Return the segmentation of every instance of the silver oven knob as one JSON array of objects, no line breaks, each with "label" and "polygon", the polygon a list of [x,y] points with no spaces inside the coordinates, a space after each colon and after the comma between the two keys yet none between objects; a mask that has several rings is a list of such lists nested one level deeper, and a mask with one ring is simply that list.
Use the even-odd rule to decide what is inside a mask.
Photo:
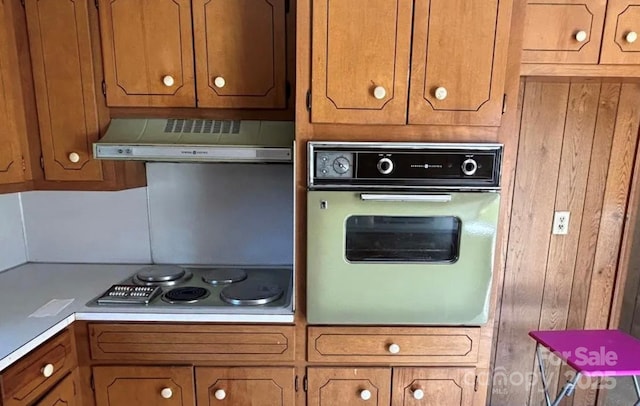
[{"label": "silver oven knob", "polygon": [[469,158],[462,163],[462,170],[465,175],[470,176],[474,175],[476,172],[478,168],[478,166],[477,162],[473,159]]},{"label": "silver oven knob", "polygon": [[381,174],[386,175],[390,174],[393,171],[394,167],[393,161],[390,160],[392,159],[387,158],[383,158],[378,161],[377,168]]}]

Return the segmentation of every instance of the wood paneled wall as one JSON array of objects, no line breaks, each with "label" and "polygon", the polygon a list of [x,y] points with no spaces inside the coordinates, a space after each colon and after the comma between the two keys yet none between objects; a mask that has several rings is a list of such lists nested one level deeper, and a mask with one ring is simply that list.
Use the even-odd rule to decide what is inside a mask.
[{"label": "wood paneled wall", "polygon": [[[607,328],[609,319],[616,271],[631,175],[634,161],[640,116],[640,85],[636,84],[598,80],[548,81],[528,77],[524,84],[520,133],[510,229],[495,357],[493,390],[490,404],[494,406],[539,405],[544,403],[539,376],[534,358],[534,341],[527,336],[530,330],[558,329]],[[551,233],[554,211],[570,211],[571,215],[568,235],[555,235]],[[579,389],[567,404],[587,405],[595,403],[596,391]],[[548,374],[552,374],[551,387],[557,387],[559,377],[570,371],[549,364]]]}]

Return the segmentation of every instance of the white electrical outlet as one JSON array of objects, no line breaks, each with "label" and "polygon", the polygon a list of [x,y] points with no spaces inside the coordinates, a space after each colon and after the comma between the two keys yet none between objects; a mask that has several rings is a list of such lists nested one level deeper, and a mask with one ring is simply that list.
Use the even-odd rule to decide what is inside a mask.
[{"label": "white electrical outlet", "polygon": [[568,234],[570,217],[570,212],[566,211],[558,211],[554,213],[554,219],[553,223],[552,234],[557,235],[564,235]]}]

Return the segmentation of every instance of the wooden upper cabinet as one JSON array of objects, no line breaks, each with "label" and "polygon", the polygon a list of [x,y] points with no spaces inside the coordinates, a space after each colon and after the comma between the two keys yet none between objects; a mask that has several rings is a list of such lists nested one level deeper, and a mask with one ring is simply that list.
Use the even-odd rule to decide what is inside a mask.
[{"label": "wooden upper cabinet", "polygon": [[285,0],[193,0],[194,43],[195,47],[198,107],[237,108],[286,108],[286,49]]},{"label": "wooden upper cabinet", "polygon": [[103,177],[101,162],[91,159],[93,142],[99,138],[100,133],[94,63],[89,19],[88,4],[87,0],[25,0],[26,15],[42,149],[44,161],[45,179],[55,181],[101,181]]},{"label": "wooden upper cabinet", "polygon": [[472,406],[473,398],[475,379],[475,368],[394,368],[393,381],[392,406]]},{"label": "wooden upper cabinet", "polygon": [[32,406],[75,406],[80,404],[76,396],[76,385],[78,385],[76,374],[75,372],[65,378],[45,396]]},{"label": "wooden upper cabinet", "polygon": [[100,16],[107,100],[108,106],[139,107],[196,107],[193,55],[191,0],[99,0]]},{"label": "wooden upper cabinet", "polygon": [[409,60],[410,56],[412,0],[314,0],[312,15],[312,52],[311,121],[317,123],[402,124],[406,123]]},{"label": "wooden upper cabinet", "polygon": [[102,366],[93,368],[96,406],[191,406],[195,406],[193,371],[191,367],[163,367],[141,366]]},{"label": "wooden upper cabinet", "polygon": [[530,0],[527,7],[524,31],[522,63],[561,63],[584,64],[598,64],[606,4],[606,0]]},{"label": "wooden upper cabinet", "polygon": [[293,368],[280,368],[258,367],[241,368],[227,367],[205,367],[196,369],[197,399],[197,405],[270,406],[295,406],[295,389],[294,385],[295,373]]},{"label": "wooden upper cabinet", "polygon": [[17,130],[15,117],[17,113],[15,110],[14,96],[11,91],[13,87],[12,83],[20,78],[14,74],[15,65],[10,62],[10,55],[8,33],[7,31],[8,27],[5,9],[7,6],[4,2],[0,2],[0,122],[3,123],[3,128],[0,132],[0,184],[18,183],[25,180],[25,173],[22,162],[21,136]]},{"label": "wooden upper cabinet", "polygon": [[608,0],[607,12],[600,63],[605,64],[640,64],[640,1],[636,0]]},{"label": "wooden upper cabinet", "polygon": [[409,124],[476,125],[498,126],[501,121],[510,17],[511,1],[487,0],[415,0],[413,43],[409,105]]},{"label": "wooden upper cabinet", "polygon": [[307,406],[365,405],[370,406],[386,406],[391,404],[391,368],[324,368],[314,367],[308,369],[308,379]]}]

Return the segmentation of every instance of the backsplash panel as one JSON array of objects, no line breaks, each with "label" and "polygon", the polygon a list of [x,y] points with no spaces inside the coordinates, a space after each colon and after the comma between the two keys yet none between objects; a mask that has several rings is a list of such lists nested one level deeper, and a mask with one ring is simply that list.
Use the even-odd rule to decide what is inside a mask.
[{"label": "backsplash panel", "polygon": [[19,265],[27,261],[26,251],[19,194],[10,194],[0,195],[0,271]]},{"label": "backsplash panel", "polygon": [[183,264],[293,264],[293,165],[281,164],[245,164],[217,163],[197,164],[147,163],[147,170],[151,244],[153,262]]},{"label": "backsplash panel", "polygon": [[32,262],[115,263],[147,263],[151,261],[146,187],[117,192],[75,192],[45,191],[27,192],[22,194],[28,258]]}]

